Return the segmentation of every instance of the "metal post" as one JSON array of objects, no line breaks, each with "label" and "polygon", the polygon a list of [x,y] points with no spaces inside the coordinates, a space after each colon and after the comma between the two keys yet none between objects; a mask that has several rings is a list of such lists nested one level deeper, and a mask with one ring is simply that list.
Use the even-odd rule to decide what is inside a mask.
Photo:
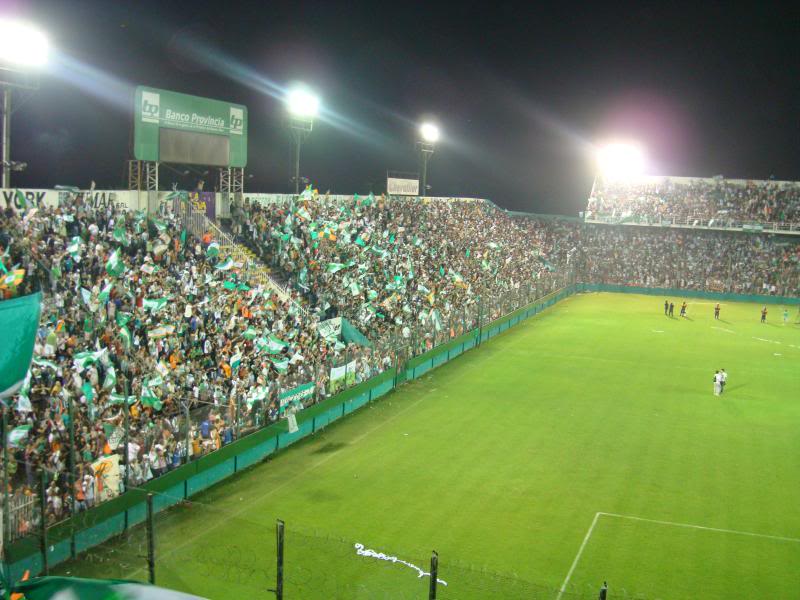
[{"label": "metal post", "polygon": [[155,546],[153,520],[153,493],[147,493],[147,531],[148,553],[147,559],[148,561],[148,580],[151,585],[155,584]]},{"label": "metal post", "polygon": [[42,557],[43,572],[46,577],[49,573],[48,547],[47,530],[46,499],[47,479],[47,472],[43,468],[41,471],[40,483],[39,506],[41,521],[41,529],[40,546]]},{"label": "metal post", "polygon": [[301,136],[299,132],[295,132],[294,138],[295,142],[294,165],[294,174],[295,192],[294,190],[295,195],[299,195],[300,191],[300,183],[299,176],[300,164]]},{"label": "metal post", "polygon": [[285,525],[283,521],[279,519],[277,522],[276,532],[277,538],[277,569],[275,594],[277,600],[283,600],[284,548],[284,533]]},{"label": "metal post", "polygon": [[421,191],[420,196],[423,197],[427,196],[427,166],[429,155],[423,148],[422,153],[421,183]]},{"label": "metal post", "polygon": [[438,573],[438,554],[436,551],[432,551],[430,573],[430,577],[429,600],[435,600],[436,596]]},{"label": "metal post", "polygon": [[[129,489],[131,462],[129,458],[130,414],[128,402],[128,398],[130,393],[129,384],[126,376],[124,391],[125,389],[125,396],[123,400],[124,422],[124,436],[125,466],[125,473],[124,482],[125,492]],[[126,521],[127,519],[127,510],[126,512]]]},{"label": "metal post", "polygon": [[73,560],[76,556],[75,535],[75,457],[74,448],[75,450],[74,430],[74,414],[72,397],[71,394],[68,398],[69,439],[70,447],[68,464],[69,466],[69,478],[71,505],[71,509],[70,530],[70,555]]},{"label": "metal post", "polygon": [[235,439],[239,440],[240,434],[240,401],[238,397],[234,398],[235,406],[235,416],[234,431]]},{"label": "metal post", "polygon": [[186,431],[186,463],[188,464],[191,459],[191,423],[190,418],[189,405],[188,401],[184,405],[185,409]]},{"label": "metal post", "polygon": [[5,189],[10,188],[10,174],[11,170],[10,145],[11,102],[11,89],[7,87],[3,89],[2,122],[2,159],[3,163],[2,174],[2,187]]},{"label": "metal post", "polygon": [[2,416],[3,450],[3,530],[2,534],[4,561],[7,557],[5,555],[8,545],[10,516],[9,508],[8,479],[8,445],[7,406],[3,404]]}]

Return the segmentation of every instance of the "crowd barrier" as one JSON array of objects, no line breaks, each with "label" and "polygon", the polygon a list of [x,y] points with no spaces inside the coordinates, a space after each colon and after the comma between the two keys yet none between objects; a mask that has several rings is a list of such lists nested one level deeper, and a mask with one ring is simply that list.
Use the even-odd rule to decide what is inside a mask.
[{"label": "crowd barrier", "polygon": [[26,570],[33,576],[42,573],[46,562],[49,567],[70,559],[144,521],[146,517],[146,495],[154,492],[154,512],[161,511],[190,497],[310,435],[387,393],[403,383],[420,377],[430,370],[452,359],[578,291],[578,285],[572,284],[540,298],[529,304],[482,325],[384,372],[295,414],[298,431],[290,433],[285,419],[252,433],[127,492],[92,508],[7,545],[5,549],[5,563],[10,580],[18,580]]}]

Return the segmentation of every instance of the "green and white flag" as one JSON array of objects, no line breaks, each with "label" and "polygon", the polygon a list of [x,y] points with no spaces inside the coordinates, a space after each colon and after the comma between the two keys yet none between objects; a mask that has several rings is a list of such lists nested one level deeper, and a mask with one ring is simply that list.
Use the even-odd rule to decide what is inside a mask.
[{"label": "green and white flag", "polygon": [[88,306],[90,305],[91,297],[91,291],[85,288],[80,288],[80,291],[81,297],[85,305]]},{"label": "green and white flag", "polygon": [[131,313],[126,312],[122,311],[117,311],[115,315],[115,320],[118,326],[123,327],[128,323],[132,316]]},{"label": "green and white flag", "polygon": [[106,372],[106,376],[105,377],[102,385],[103,389],[113,389],[116,384],[117,380],[116,374],[115,370],[113,366],[109,366]]},{"label": "green and white flag", "polygon": [[329,273],[335,273],[343,269],[347,268],[347,265],[340,263],[328,263],[326,267],[326,272]]},{"label": "green and white flag", "polygon": [[206,256],[210,258],[217,257],[220,251],[220,246],[218,242],[212,241],[207,248],[206,252]]},{"label": "green and white flag", "polygon": [[58,370],[58,365],[48,360],[36,357],[34,357],[32,362],[36,365],[43,368],[50,368],[54,370]]},{"label": "green and white flag", "polygon": [[38,577],[31,580],[14,585],[10,592],[24,594],[25,600],[51,600],[56,599],[71,600],[75,599],[86,600],[206,600],[202,597],[137,582],[109,579],[100,580],[71,577],[54,577]]},{"label": "green and white flag", "polygon": [[235,372],[240,366],[242,358],[242,352],[238,352],[232,356],[230,362],[231,369]]},{"label": "green and white flag", "polygon": [[246,403],[248,408],[252,408],[253,404],[258,401],[263,401],[267,399],[268,395],[268,389],[262,386],[258,386],[252,390],[252,391],[246,398]]},{"label": "green and white flag", "polygon": [[233,259],[229,255],[225,260],[220,263],[216,265],[215,269],[224,271],[232,269],[234,265]]},{"label": "green and white flag", "polygon": [[288,369],[289,363],[288,359],[279,360],[271,359],[272,364],[279,373],[285,373]]},{"label": "green and white flag", "polygon": [[75,368],[79,370],[86,368],[99,361],[105,354],[107,351],[105,348],[96,352],[81,352],[74,355],[73,362]]},{"label": "green and white flag", "polygon": [[158,298],[154,299],[143,299],[143,310],[149,310],[155,313],[159,311],[165,307],[169,300],[168,298]]},{"label": "green and white flag", "polygon": [[258,334],[258,331],[254,328],[252,327],[248,327],[243,333],[242,335],[245,339],[250,340],[252,340],[256,338]]},{"label": "green and white flag", "polygon": [[278,338],[275,335],[271,334],[267,337],[266,351],[271,354],[277,354],[281,352],[284,348],[288,347],[289,344]]},{"label": "green and white flag", "polygon": [[[109,404],[112,405],[124,404],[126,401],[126,396],[123,394],[115,393],[111,393],[109,397]],[[130,405],[134,404],[136,401],[136,397],[131,395],[132,396],[127,396],[127,404]]]},{"label": "green and white flag", "polygon": [[22,442],[27,439],[29,432],[32,427],[31,425],[22,425],[12,429],[9,433],[8,442],[8,446],[15,448],[19,448]]},{"label": "green and white flag", "polygon": [[98,298],[102,303],[108,301],[113,285],[112,283],[108,283],[101,291]]},{"label": "green and white flag", "polygon": [[349,289],[352,296],[358,296],[361,292],[362,291],[357,282],[353,282],[349,284]]},{"label": "green and white flag", "polygon": [[132,340],[131,338],[131,334],[127,327],[123,325],[120,329],[119,336],[121,338],[126,349],[130,349]]},{"label": "green and white flag", "polygon": [[79,262],[82,243],[82,239],[78,236],[74,236],[67,248],[67,252],[77,261]]},{"label": "green and white flag", "polygon": [[129,244],[127,233],[124,227],[120,225],[117,225],[114,230],[112,236],[114,240],[126,246]]},{"label": "green and white flag", "polygon": [[167,224],[165,222],[155,219],[152,220],[152,221],[157,230],[161,233],[165,232],[167,228]]},{"label": "green and white flag", "polygon": [[117,249],[111,255],[108,260],[106,264],[106,270],[108,274],[114,277],[118,277],[123,274],[125,270],[125,266],[120,257]]}]

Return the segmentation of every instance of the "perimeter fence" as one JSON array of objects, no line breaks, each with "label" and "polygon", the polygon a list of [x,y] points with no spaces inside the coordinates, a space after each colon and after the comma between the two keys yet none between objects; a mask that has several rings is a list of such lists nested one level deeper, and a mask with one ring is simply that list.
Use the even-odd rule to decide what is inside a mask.
[{"label": "perimeter fence", "polygon": [[[502,598],[506,600],[595,600],[601,585],[571,585],[565,589],[535,582],[513,573],[460,561],[446,555],[434,557],[421,547],[401,549],[392,544],[304,529],[263,519],[242,499],[225,499],[225,507],[196,500],[182,500],[162,494],[151,494],[152,505],[170,505],[168,509],[150,515],[115,538],[90,546],[78,559],[66,562],[58,571],[73,576],[115,578],[151,582],[161,586],[208,598],[344,599],[353,600],[410,600],[434,598],[444,600],[482,600],[488,598]],[[613,587],[608,597],[614,599],[645,600]],[[487,557],[494,565],[502,565],[504,556]],[[434,569],[437,585],[432,586]]]}]

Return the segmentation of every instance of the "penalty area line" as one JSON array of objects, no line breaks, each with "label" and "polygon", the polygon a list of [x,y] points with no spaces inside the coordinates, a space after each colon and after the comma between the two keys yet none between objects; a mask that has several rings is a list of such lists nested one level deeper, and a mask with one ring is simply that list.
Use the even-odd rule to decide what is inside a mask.
[{"label": "penalty area line", "polygon": [[737,535],[760,538],[793,543],[800,543],[800,538],[782,536],[752,532],[712,527],[653,519],[646,518],[635,516],[601,512],[597,515],[637,521],[677,527]]},{"label": "penalty area line", "polygon": [[607,513],[596,512],[591,524],[582,542],[576,555],[564,580],[559,590],[556,600],[560,600],[566,589],[585,548],[591,536],[600,516]]}]

